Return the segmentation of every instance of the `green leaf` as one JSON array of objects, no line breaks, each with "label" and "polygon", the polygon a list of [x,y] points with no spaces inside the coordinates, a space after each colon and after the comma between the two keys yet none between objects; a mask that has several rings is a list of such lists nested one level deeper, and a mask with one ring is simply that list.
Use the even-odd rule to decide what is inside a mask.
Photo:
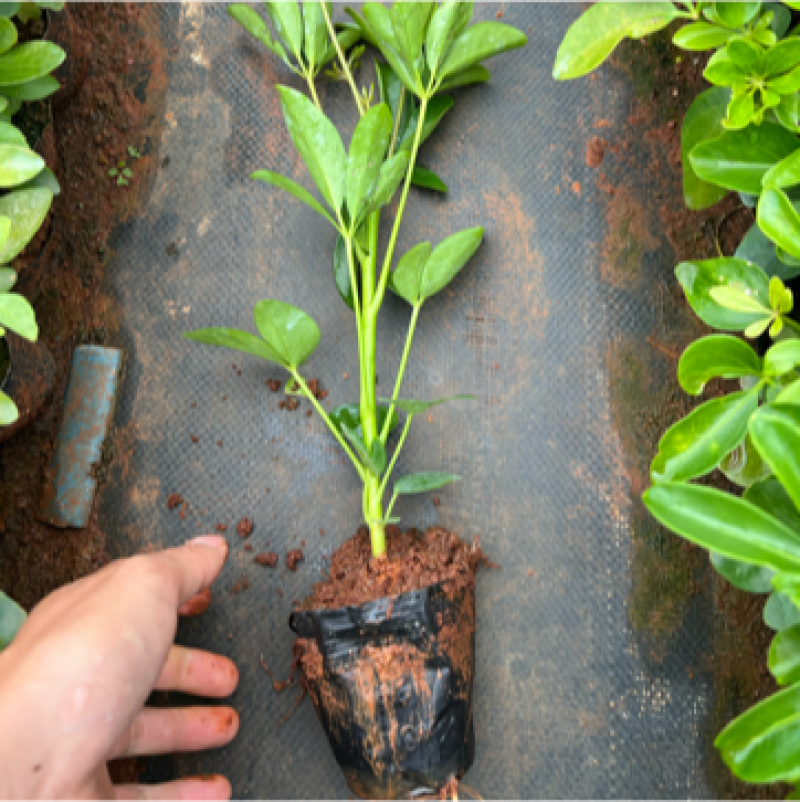
[{"label": "green leaf", "polygon": [[0,250],[0,265],[8,263],[24,249],[39,229],[46,216],[52,202],[53,194],[47,189],[18,189],[0,198],[0,216],[9,218],[11,222],[10,233],[6,242]]},{"label": "green leaf", "polygon": [[337,239],[334,251],[333,265],[335,282],[338,291],[342,299],[351,310],[355,311],[355,300],[353,290],[350,279],[350,274],[347,256],[347,246],[345,238],[340,234]]},{"label": "green leaf", "polygon": [[789,38],[777,43],[774,47],[768,49],[763,56],[763,69],[762,74],[768,77],[785,73],[800,65],[800,38]]},{"label": "green leaf", "polygon": [[653,486],[644,492],[643,499],[645,505],[658,521],[686,539],[704,548],[733,559],[767,567],[777,571],[800,571],[800,537],[782,524],[749,502],[714,488],[679,482]]},{"label": "green leaf", "polygon": [[371,108],[360,118],[351,140],[347,159],[346,178],[346,200],[352,228],[356,226],[363,204],[369,201],[373,191],[378,187],[380,170],[392,136],[392,117],[388,104],[382,103]]},{"label": "green leaf", "polygon": [[[798,67],[788,73],[779,77],[773,77],[767,80],[767,85],[772,91],[782,95],[790,95],[800,89],[800,67]],[[782,99],[787,101],[787,98]]]},{"label": "green leaf", "polygon": [[712,552],[710,556],[710,560],[715,569],[727,580],[738,589],[755,594],[771,593],[771,579],[775,573],[770,569],[734,560]]},{"label": "green leaf", "polygon": [[481,226],[459,232],[447,238],[434,248],[424,267],[420,288],[420,300],[424,301],[444,288],[466,264],[482,242],[484,230]]},{"label": "green leaf", "polygon": [[699,144],[690,151],[689,158],[695,172],[699,178],[727,189],[753,194],[761,193],[761,180],[769,169],[800,147],[797,137],[780,125],[764,122],[761,126],[740,131],[727,131],[719,137]]},{"label": "green leaf", "polygon": [[786,595],[778,592],[773,592],[768,598],[763,611],[763,619],[765,624],[776,632],[780,632],[796,626],[800,623],[800,609],[797,608]]},{"label": "green leaf", "polygon": [[781,190],[771,189],[765,189],[759,201],[757,209],[757,223],[766,236],[792,256],[800,258],[800,217],[787,197]]},{"label": "green leaf", "polygon": [[725,456],[720,463],[719,468],[730,481],[742,487],[746,488],[761,482],[773,473],[753,444],[748,432],[740,444]]},{"label": "green leaf", "polygon": [[437,91],[442,92],[452,89],[468,85],[487,82],[491,76],[489,70],[481,65],[476,65],[465,70],[452,74],[442,82]]},{"label": "green leaf", "polygon": [[684,50],[695,51],[702,51],[716,49],[726,44],[732,36],[736,35],[734,31],[722,28],[703,21],[687,24],[676,32],[673,38],[673,43]]},{"label": "green leaf", "polygon": [[731,87],[747,84],[748,74],[732,61],[732,60],[725,58],[710,60],[703,74],[704,78],[711,83],[718,86]]},{"label": "green leaf", "polygon": [[558,50],[552,76],[559,80],[577,78],[590,72],[602,63],[625,37],[639,38],[664,28],[678,15],[678,10],[671,2],[628,2],[624,3],[608,2],[598,2],[587,10],[569,29]]},{"label": "green leaf", "polygon": [[287,368],[298,368],[315,351],[320,339],[320,331],[315,321],[299,308],[277,300],[260,300],[255,307],[254,314],[256,325],[264,341],[279,357],[278,362]]},{"label": "green leaf", "polygon": [[251,35],[259,41],[280,58],[287,62],[286,53],[281,43],[273,38],[264,21],[255,9],[246,4],[232,3],[227,6],[227,13],[234,19]]},{"label": "green leaf", "polygon": [[345,423],[342,423],[340,428],[353,447],[363,464],[374,476],[378,477],[382,474],[386,467],[387,459],[385,448],[379,437],[376,437],[369,448],[366,445],[362,436],[357,429],[352,427]]},{"label": "green leaf", "polygon": [[741,28],[758,14],[761,6],[760,2],[741,2],[738,0],[735,2],[715,2],[713,5],[714,11],[720,22],[728,27],[737,29]]},{"label": "green leaf", "polygon": [[705,402],[668,429],[659,442],[659,451],[651,466],[651,479],[655,483],[682,481],[702,476],[717,467],[724,456],[742,441],[747,431],[748,420],[758,406],[758,389],[730,394]]},{"label": "green leaf", "polygon": [[715,742],[724,762],[740,779],[753,783],[768,783],[791,779],[797,776],[797,767],[800,762],[800,683],[777,693],[755,705],[737,718],[720,733]]},{"label": "green leaf", "polygon": [[35,318],[35,313],[29,302],[23,296],[10,293],[2,293],[0,297],[0,325],[33,342],[38,339],[38,328]]},{"label": "green leaf", "polygon": [[18,145],[0,144],[0,187],[8,188],[17,186],[29,180],[44,168],[45,162],[41,157],[26,146],[24,147]]},{"label": "green leaf", "polygon": [[406,175],[409,158],[408,153],[402,151],[384,162],[380,169],[377,186],[371,194],[370,199],[362,213],[362,219],[366,218],[374,211],[390,202],[396,190]]},{"label": "green leaf", "polygon": [[17,273],[13,270],[9,268],[0,268],[0,293],[7,293],[15,284],[17,280]]},{"label": "green leaf", "polygon": [[338,229],[338,225],[316,198],[305,189],[290,179],[272,171],[268,170],[259,170],[250,175],[251,179],[259,180],[277,187],[288,192],[322,216],[333,226]]},{"label": "green leaf", "polygon": [[[431,401],[424,401],[396,399],[395,406],[410,415],[422,414],[432,407],[452,401],[465,400],[475,400],[476,396],[468,394],[462,394]],[[381,399],[381,401],[390,404],[392,399]]]},{"label": "green leaf", "polygon": [[452,30],[460,10],[461,3],[452,1],[443,3],[434,11],[427,30],[425,47],[427,64],[432,74],[436,74],[437,69],[441,59],[447,55],[452,44],[453,38]]},{"label": "green leaf", "polygon": [[415,186],[445,193],[449,190],[442,180],[431,171],[417,165],[412,172],[411,183]]},{"label": "green leaf", "polygon": [[[363,440],[363,430],[360,418],[360,408],[358,404],[345,404],[339,406],[328,414],[330,419],[339,432],[344,435],[344,426],[353,431]],[[378,404],[376,409],[377,417],[377,431],[382,431],[389,413],[389,406],[384,404]],[[394,409],[388,432],[392,432],[399,425],[399,416]]]},{"label": "green leaf", "polygon": [[727,55],[730,60],[749,75],[759,75],[763,71],[762,64],[764,51],[756,44],[746,39],[738,38],[734,38],[729,43],[726,49]]},{"label": "green leaf", "polygon": [[768,665],[770,671],[780,685],[794,684],[800,680],[800,626],[795,626],[778,633],[771,642],[768,655]]},{"label": "green leaf", "polygon": [[781,342],[774,344],[766,351],[764,358],[764,372],[766,376],[777,377],[792,370],[800,364],[800,340],[786,340]]},{"label": "green leaf", "polygon": [[744,498],[771,516],[777,519],[795,532],[800,538],[800,514],[782,484],[776,477],[772,477],[751,486],[745,491]]},{"label": "green leaf", "polygon": [[757,223],[754,223],[740,243],[735,254],[736,259],[752,262],[760,266],[767,277],[777,276],[785,280],[791,279],[800,274],[800,263],[796,266],[787,265],[778,257],[775,244],[764,235]]},{"label": "green leaf", "polygon": [[294,0],[281,0],[277,2],[265,2],[265,8],[276,32],[287,47],[300,59],[303,45],[303,25],[299,4]]},{"label": "green leaf", "polygon": [[429,21],[435,4],[431,2],[396,2],[391,5],[390,13],[395,39],[408,64],[413,65],[421,54]]},{"label": "green leaf", "polygon": [[735,94],[728,107],[726,119],[722,121],[726,130],[736,130],[745,128],[753,119],[755,110],[754,95],[754,91],[748,91],[740,95]]},{"label": "green leaf", "polygon": [[[382,62],[376,62],[375,66],[379,84],[381,101],[389,106],[392,116],[393,124],[397,129],[398,135],[396,140],[401,141],[404,134],[408,127],[408,122],[412,112],[415,107],[413,95],[402,95],[406,90],[402,83],[390,66]],[[400,105],[401,97],[403,97],[402,108]]]},{"label": "green leaf", "polygon": [[[288,131],[304,162],[328,206],[335,211],[341,209],[344,196],[346,165],[345,149],[337,130],[327,117],[302,93],[284,86],[278,86],[279,93]],[[274,6],[297,5],[293,3],[274,3]]]},{"label": "green leaf", "polygon": [[481,62],[490,57],[524,46],[528,40],[525,34],[509,25],[491,21],[484,21],[467,28],[454,42],[439,71],[441,78],[460,72]]},{"label": "green leaf", "polygon": [[15,126],[9,123],[0,122],[0,143],[5,144],[18,145],[24,147],[28,147],[27,141],[21,131]]},{"label": "green leaf", "polygon": [[3,392],[0,390],[0,425],[5,426],[15,422],[19,416],[18,410],[13,400]]},{"label": "green leaf", "polygon": [[61,48],[50,42],[39,40],[19,45],[8,52],[0,56],[0,86],[7,86],[27,82],[48,74],[61,65],[65,58],[65,53]]},{"label": "green leaf", "polygon": [[[324,14],[318,1],[303,0],[302,7],[302,12],[304,28],[304,40],[303,47],[307,64],[317,66],[323,62],[328,47],[328,32]],[[332,15],[333,8],[332,3],[327,3],[328,12]]]},{"label": "green leaf", "polygon": [[35,177],[21,185],[18,189],[24,189],[43,188],[49,190],[55,196],[60,194],[60,186],[55,176],[48,167],[44,167]]},{"label": "green leaf", "polygon": [[17,14],[22,4],[21,2],[0,2],[0,17],[7,18],[11,18]]},{"label": "green leaf", "polygon": [[424,242],[417,245],[405,253],[400,259],[396,268],[388,277],[388,287],[396,294],[403,298],[413,306],[419,302],[423,273],[426,264],[431,255],[432,250],[429,242]]},{"label": "green leaf", "polygon": [[[420,139],[420,145],[425,142],[444,116],[453,105],[453,99],[448,96],[436,96],[429,101]],[[419,117],[419,109],[415,108],[411,112],[405,132],[397,145],[397,153],[405,151],[410,153]]]},{"label": "green leaf", "polygon": [[702,392],[706,382],[713,378],[739,378],[743,376],[762,376],[762,361],[748,344],[737,338],[729,335],[710,335],[694,342],[683,353],[678,364],[678,378],[682,388],[691,395],[698,395]]},{"label": "green leaf", "polygon": [[396,495],[412,495],[427,492],[438,489],[454,482],[460,481],[461,477],[451,473],[443,472],[421,472],[413,474],[407,475],[396,481],[393,490]]},{"label": "green leaf", "polygon": [[250,354],[278,364],[282,364],[280,356],[266,343],[260,338],[249,332],[223,327],[211,327],[183,333],[183,337],[200,343],[223,347]]},{"label": "green leaf", "polygon": [[761,455],[771,468],[786,490],[796,507],[800,508],[800,407],[792,404],[773,404],[760,408],[750,421],[750,435]]},{"label": "green leaf", "polygon": [[723,307],[731,311],[761,315],[770,313],[770,308],[763,305],[759,299],[751,297],[746,291],[734,286],[721,286],[711,288],[709,292],[713,300]]},{"label": "green leaf", "polygon": [[800,404],[800,381],[795,381],[782,390],[775,399],[775,403]]},{"label": "green leaf", "polygon": [[711,295],[711,290],[715,287],[728,286],[737,287],[747,292],[751,296],[768,305],[768,278],[758,266],[738,259],[724,258],[680,263],[676,269],[676,275],[685,292],[688,301],[694,311],[702,321],[713,328],[728,331],[742,331],[754,322],[762,318],[763,314],[745,313],[727,309],[715,301]]},{"label": "green leaf", "polygon": [[17,40],[17,29],[13,22],[6,18],[0,16],[0,53],[4,53],[16,44]]},{"label": "green leaf", "polygon": [[[362,37],[360,28],[353,26],[346,26],[342,24],[337,31],[337,40],[343,53],[347,53],[353,46],[359,42]],[[323,66],[327,64],[338,56],[335,44],[330,42],[321,64],[319,66]]]},{"label": "green leaf", "polygon": [[7,97],[29,102],[43,99],[53,94],[61,88],[59,83],[56,79],[49,75],[45,75],[24,83],[6,86],[3,87],[3,95]]},{"label": "green leaf", "polygon": [[730,91],[722,87],[714,87],[701,93],[695,98],[685,116],[681,129],[681,155],[683,178],[683,190],[685,203],[692,210],[704,209],[716,203],[724,197],[728,190],[698,178],[693,168],[688,154],[700,143],[715,138],[723,133],[722,121],[725,117],[730,96]]},{"label": "green leaf", "polygon": [[770,23],[770,28],[775,34],[778,39],[782,38],[789,29],[791,22],[791,13],[782,3],[776,2],[770,2],[763,5],[765,13],[771,13],[773,17]]},{"label": "green leaf", "polygon": [[21,628],[25,621],[27,616],[24,610],[4,593],[0,590],[0,652],[8,646]]}]

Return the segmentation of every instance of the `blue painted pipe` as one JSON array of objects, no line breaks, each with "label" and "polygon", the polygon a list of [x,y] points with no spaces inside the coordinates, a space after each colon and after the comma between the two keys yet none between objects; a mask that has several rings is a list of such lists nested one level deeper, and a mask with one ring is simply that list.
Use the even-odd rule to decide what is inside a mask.
[{"label": "blue painted pipe", "polygon": [[42,521],[56,527],[84,528],[88,522],[97,485],[94,468],[101,463],[102,447],[112,421],[124,353],[118,349],[95,346],[82,346],[74,349],[61,426],[49,467],[48,474],[37,516]]}]

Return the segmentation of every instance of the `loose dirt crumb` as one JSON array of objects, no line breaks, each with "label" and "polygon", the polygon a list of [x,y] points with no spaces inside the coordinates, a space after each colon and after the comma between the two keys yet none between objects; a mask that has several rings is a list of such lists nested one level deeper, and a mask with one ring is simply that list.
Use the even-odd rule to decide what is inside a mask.
[{"label": "loose dirt crumb", "polygon": [[167,502],[167,507],[169,510],[173,510],[182,504],[184,500],[179,494],[175,493],[171,493],[168,497]]},{"label": "loose dirt crumb", "polygon": [[599,137],[595,136],[588,142],[586,161],[588,166],[592,168],[596,168],[600,166],[602,162],[607,144],[605,140]]},{"label": "loose dirt crumb", "polygon": [[300,400],[296,398],[292,397],[288,397],[279,403],[279,408],[290,412],[296,410],[300,405]]},{"label": "loose dirt crumb", "polygon": [[248,551],[252,551],[252,544],[250,543],[246,543],[244,546],[244,550],[250,552]]},{"label": "loose dirt crumb", "polygon": [[579,198],[581,194],[581,190],[580,183],[577,181],[573,181],[572,185],[572,189],[575,194],[576,194]]},{"label": "loose dirt crumb", "polygon": [[192,435],[191,438],[192,443],[196,444],[197,443],[199,442],[199,437],[195,435]]},{"label": "loose dirt crumb", "polygon": [[253,521],[247,517],[243,517],[238,523],[236,529],[237,532],[243,539],[248,537],[252,534],[254,527]]},{"label": "loose dirt crumb", "polygon": [[286,567],[290,570],[294,572],[297,570],[297,564],[304,559],[304,557],[302,549],[294,549],[287,552],[286,557]]},{"label": "loose dirt crumb", "polygon": [[220,533],[224,533],[227,529],[227,525],[219,523],[215,527],[215,531],[219,532]]},{"label": "loose dirt crumb", "polygon": [[495,15],[495,18],[498,19],[502,19],[504,16],[504,11],[502,10],[498,10]]},{"label": "loose dirt crumb", "polygon": [[311,417],[312,413],[312,409],[311,411],[310,409],[305,412],[306,417]]},{"label": "loose dirt crumb", "polygon": [[274,568],[277,564],[278,560],[278,556],[274,551],[266,552],[261,552],[255,556],[253,562],[259,565]]},{"label": "loose dirt crumb", "polygon": [[281,381],[274,379],[270,379],[265,382],[271,392],[276,393],[280,390],[281,386]]}]

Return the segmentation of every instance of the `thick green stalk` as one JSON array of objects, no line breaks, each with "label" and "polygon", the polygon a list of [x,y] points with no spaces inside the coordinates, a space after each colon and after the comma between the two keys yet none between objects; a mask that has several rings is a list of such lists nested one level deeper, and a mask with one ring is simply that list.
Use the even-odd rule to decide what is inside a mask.
[{"label": "thick green stalk", "polygon": [[388,436],[391,418],[395,408],[395,404],[400,391],[414,333],[416,324],[421,306],[421,301],[414,305],[405,344],[392,395],[390,408],[381,435],[381,439],[385,443]]}]

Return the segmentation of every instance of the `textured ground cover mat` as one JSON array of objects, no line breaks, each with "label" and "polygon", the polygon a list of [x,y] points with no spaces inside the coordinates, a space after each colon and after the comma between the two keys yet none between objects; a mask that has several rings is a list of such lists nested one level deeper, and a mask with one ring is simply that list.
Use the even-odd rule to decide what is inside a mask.
[{"label": "textured ground cover mat", "polygon": [[[706,732],[714,706],[713,675],[703,666],[714,635],[709,601],[688,590],[695,568],[670,568],[666,535],[644,519],[638,500],[661,423],[647,423],[675,390],[675,355],[698,332],[673,285],[674,252],[661,232],[659,205],[681,203],[679,192],[664,196],[651,170],[654,150],[630,116],[635,91],[622,71],[607,65],[592,79],[557,85],[550,76],[556,49],[579,5],[476,4],[476,18],[500,17],[529,33],[529,46],[492,62],[489,84],[457,91],[455,105],[419,157],[449,184],[448,197],[412,190],[398,251],[479,223],[487,228],[484,245],[449,289],[425,304],[403,390],[410,397],[433,398],[471,391],[478,402],[438,407],[413,426],[397,470],[446,469],[464,478],[438,494],[404,499],[395,507],[407,526],[444,525],[466,538],[476,535],[499,568],[478,578],[475,700],[476,760],[465,782],[485,797],[679,797],[712,795]],[[321,573],[325,556],[361,523],[358,480],[305,400],[295,412],[284,411],[264,382],[285,377],[264,362],[181,340],[181,333],[204,325],[251,327],[254,301],[269,296],[298,305],[318,320],[323,337],[305,372],[328,390],[330,408],[357,398],[358,376],[354,322],[334,287],[331,263],[335,234],[323,220],[285,194],[246,178],[256,168],[270,168],[309,184],[283,124],[275,83],[301,87],[296,77],[253,41],[216,4],[175,4],[161,9],[170,70],[161,138],[151,146],[161,165],[145,206],[116,236],[111,288],[120,308],[119,342],[128,352],[116,419],[115,460],[100,499],[100,520],[119,554],[172,545],[223,523],[233,548],[206,615],[180,624],[179,642],[228,654],[240,667],[241,681],[233,701],[241,715],[241,731],[230,747],[206,754],[148,760],[144,780],[197,772],[226,772],[238,797],[345,798],[347,789],[308,700],[279,728],[295,697],[275,692],[259,658],[280,678],[291,665],[290,609]],[[389,298],[381,315],[379,386],[390,393],[410,314],[404,302]],[[351,131],[356,116],[346,84],[323,84],[320,99],[336,123]],[[587,142],[598,134],[614,145],[600,171],[587,165]],[[273,549],[282,559],[275,570],[253,563],[254,555]],[[285,569],[286,550],[303,547],[305,558],[295,573]],[[655,566],[640,565],[639,536],[655,554]],[[244,515],[255,524],[246,542],[234,530]],[[188,506],[167,510],[170,493],[179,493]],[[653,607],[642,612],[637,593],[654,595]]]}]

